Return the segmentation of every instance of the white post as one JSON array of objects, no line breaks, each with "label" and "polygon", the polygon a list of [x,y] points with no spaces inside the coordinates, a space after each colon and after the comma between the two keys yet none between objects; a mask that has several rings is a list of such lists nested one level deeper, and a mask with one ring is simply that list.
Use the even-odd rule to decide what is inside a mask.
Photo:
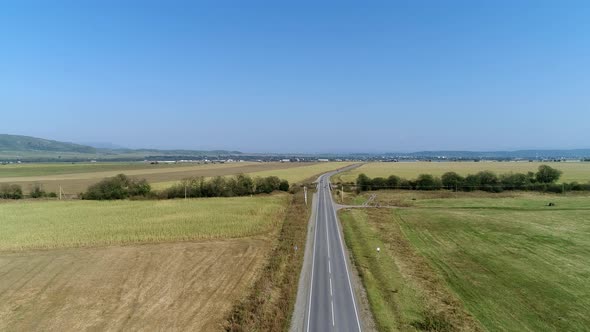
[{"label": "white post", "polygon": [[187,186],[185,182],[184,191],[184,198],[186,201],[187,197]]},{"label": "white post", "polygon": [[59,200],[62,200],[62,187],[63,186],[59,185]]},{"label": "white post", "polygon": [[307,207],[307,188],[308,187],[304,186],[304,196],[305,204]]}]

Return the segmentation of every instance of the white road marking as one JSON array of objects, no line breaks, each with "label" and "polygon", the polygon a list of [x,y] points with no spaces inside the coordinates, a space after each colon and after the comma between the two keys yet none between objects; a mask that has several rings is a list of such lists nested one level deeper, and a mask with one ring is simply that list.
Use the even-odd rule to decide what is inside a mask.
[{"label": "white road marking", "polygon": [[332,313],[332,325],[335,326],[334,311],[334,309],[333,300],[331,301]]},{"label": "white road marking", "polygon": [[332,282],[330,277],[329,281],[330,283],[330,293],[332,297],[333,295],[332,286]]},{"label": "white road marking", "polygon": [[[338,225],[336,213],[334,207],[333,203],[332,205],[333,215],[334,215],[338,236],[341,245],[342,253],[346,271],[350,291],[353,303],[353,307],[354,307],[357,324],[359,331],[361,331],[360,321],[358,315],[358,313],[355,301],[354,293],[352,287],[348,268],[346,260],[345,251],[340,233],[339,225]],[[331,193],[329,189],[330,195],[330,200],[331,198]]]},{"label": "white road marking", "polygon": [[309,306],[308,310],[307,331],[308,332],[309,332],[310,328],[311,306],[312,300],[313,286],[313,282],[315,259],[316,246],[317,234],[317,216],[319,212],[319,198],[318,201],[316,208],[317,209],[316,214],[316,221],[314,231],[314,245],[312,257],[312,270],[310,286]]}]

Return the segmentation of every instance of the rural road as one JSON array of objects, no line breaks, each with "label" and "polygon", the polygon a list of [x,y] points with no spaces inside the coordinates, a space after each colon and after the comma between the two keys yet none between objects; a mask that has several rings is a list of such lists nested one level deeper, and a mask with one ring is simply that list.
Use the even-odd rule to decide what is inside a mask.
[{"label": "rural road", "polygon": [[[303,318],[303,322],[294,325],[291,330],[316,331],[361,331],[358,303],[355,294],[350,266],[335,209],[332,199],[329,179],[336,171],[319,176],[317,183],[318,189],[316,195],[310,229],[314,233],[308,235],[308,248],[312,249],[305,257],[304,268],[311,271],[309,276],[302,278],[298,296],[298,305],[306,309],[297,316],[297,309],[293,319]],[[302,294],[306,295],[304,299]]]}]

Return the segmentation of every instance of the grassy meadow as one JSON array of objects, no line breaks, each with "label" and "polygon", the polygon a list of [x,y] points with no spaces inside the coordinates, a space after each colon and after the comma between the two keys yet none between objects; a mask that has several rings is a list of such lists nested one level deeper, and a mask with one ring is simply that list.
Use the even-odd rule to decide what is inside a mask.
[{"label": "grassy meadow", "polygon": [[[590,326],[590,287],[586,284],[590,274],[590,267],[587,263],[590,253],[590,196],[525,193],[505,194],[385,191],[377,193],[375,200],[383,204],[404,206],[392,209],[352,209],[341,212],[346,240],[363,280],[374,315],[380,328],[388,331],[409,330],[438,326],[438,330],[542,331],[581,331]],[[375,247],[382,247],[379,257],[375,251]],[[547,202],[553,202],[556,206],[547,206]]]},{"label": "grassy meadow", "polygon": [[395,175],[409,179],[417,178],[421,174],[431,174],[436,176],[440,176],[446,172],[453,171],[463,175],[472,174],[486,170],[492,171],[498,174],[509,173],[525,173],[529,171],[536,172],[540,165],[545,164],[564,172],[558,182],[573,182],[586,183],[590,181],[590,162],[553,162],[549,163],[537,162],[394,162],[371,162],[365,164],[358,168],[333,176],[333,182],[354,182],[359,174],[364,173],[370,177],[386,177],[390,175]]},{"label": "grassy meadow", "polygon": [[22,201],[0,203],[0,250],[15,250],[114,245],[121,244],[165,242],[245,237],[263,234],[276,230],[282,219],[289,195],[278,195],[247,197],[152,201]]}]

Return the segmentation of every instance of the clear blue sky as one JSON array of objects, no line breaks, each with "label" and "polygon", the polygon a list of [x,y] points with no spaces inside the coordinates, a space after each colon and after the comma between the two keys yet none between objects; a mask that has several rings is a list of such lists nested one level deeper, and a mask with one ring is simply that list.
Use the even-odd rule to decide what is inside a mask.
[{"label": "clear blue sky", "polygon": [[12,133],[77,142],[110,142],[129,147],[208,149],[235,149],[254,152],[360,152],[434,150],[488,150],[532,148],[590,148],[590,1],[413,1],[353,2],[279,1],[190,1],[54,1],[5,1],[0,4],[0,133]]}]

